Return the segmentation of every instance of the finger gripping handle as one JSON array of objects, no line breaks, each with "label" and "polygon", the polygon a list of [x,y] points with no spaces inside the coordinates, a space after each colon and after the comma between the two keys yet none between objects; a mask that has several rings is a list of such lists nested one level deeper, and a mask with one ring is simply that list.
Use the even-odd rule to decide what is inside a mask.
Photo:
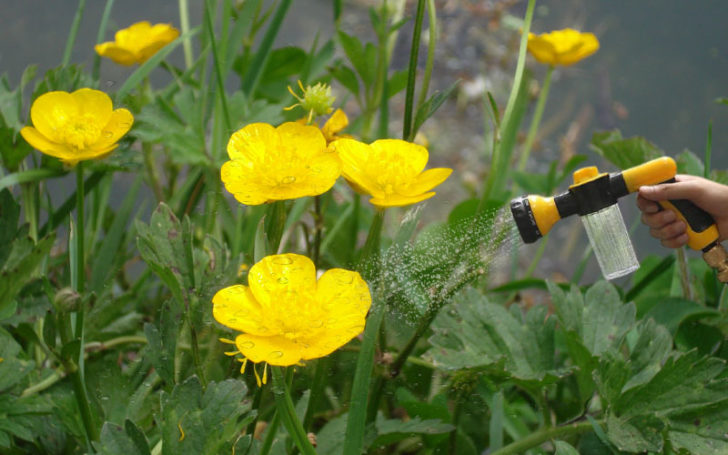
[{"label": "finger gripping handle", "polygon": [[688,237],[688,246],[695,250],[706,250],[719,240],[719,233],[714,220],[711,215],[690,201],[685,199],[675,199],[677,200],[661,201],[658,203],[664,208],[672,211],[686,224]]}]

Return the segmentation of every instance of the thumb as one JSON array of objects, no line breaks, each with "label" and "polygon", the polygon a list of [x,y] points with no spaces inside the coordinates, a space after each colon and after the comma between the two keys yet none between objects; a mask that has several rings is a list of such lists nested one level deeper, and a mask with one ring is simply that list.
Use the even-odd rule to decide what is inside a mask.
[{"label": "thumb", "polygon": [[674,183],[662,184],[651,186],[642,186],[639,190],[639,195],[651,201],[662,201],[670,199],[686,199],[694,201],[700,194],[700,184],[694,180],[687,180]]}]

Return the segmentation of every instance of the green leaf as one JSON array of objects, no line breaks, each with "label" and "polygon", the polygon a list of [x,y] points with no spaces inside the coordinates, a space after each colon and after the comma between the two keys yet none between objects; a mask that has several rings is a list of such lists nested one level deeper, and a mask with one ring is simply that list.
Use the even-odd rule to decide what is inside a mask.
[{"label": "green leaf", "polygon": [[168,384],[174,384],[175,378],[176,341],[179,333],[181,322],[181,312],[178,306],[172,306],[168,302],[162,307],[160,317],[159,327],[149,323],[144,324],[144,332],[148,341],[146,350],[146,354],[157,373]]},{"label": "green leaf", "polygon": [[644,314],[643,318],[651,318],[668,329],[671,335],[675,335],[682,323],[700,319],[720,316],[721,312],[695,302],[678,297],[672,297],[656,296],[648,299],[643,299],[639,302],[638,313]]},{"label": "green leaf", "polygon": [[352,35],[349,35],[342,31],[339,31],[337,35],[343,50],[356,71],[359,75],[366,86],[371,85],[371,80],[370,73],[375,69],[369,69],[364,45],[362,43],[358,38]]},{"label": "green leaf", "polygon": [[704,164],[700,158],[689,150],[685,150],[675,157],[675,160],[677,165],[678,173],[694,175],[703,177],[705,171],[704,168],[705,168]]},{"label": "green leaf", "polygon": [[204,393],[198,379],[194,375],[174,388],[171,394],[161,393],[161,409],[157,419],[162,431],[163,455],[216,455],[225,449],[228,454],[239,434],[239,428],[244,427],[247,423],[238,421],[250,411],[250,405],[243,400],[247,392],[245,384],[241,381],[229,379],[219,383],[213,382],[209,383]]},{"label": "green leaf", "polygon": [[459,80],[451,84],[444,92],[436,92],[421,105],[417,109],[414,122],[412,134],[415,134],[426,120],[432,116],[437,110],[452,94],[457,88],[460,81]]},{"label": "green leaf", "polygon": [[486,298],[471,288],[457,298],[450,311],[440,313],[433,324],[434,335],[429,339],[432,346],[428,353],[438,367],[450,370],[468,368],[489,368],[514,378],[526,381],[549,382],[566,374],[566,370],[555,368],[554,331],[555,319],[547,316],[545,306],[535,306],[524,316],[516,317],[502,306],[488,302]]},{"label": "green leaf", "polygon": [[359,83],[357,79],[356,75],[352,69],[345,65],[341,64],[342,65],[338,65],[332,69],[332,76],[340,83],[350,92],[356,97],[360,96],[359,95]]},{"label": "green leaf", "polygon": [[621,395],[613,407],[618,416],[630,416],[650,414],[665,415],[672,413],[680,413],[706,406],[725,399],[728,388],[728,379],[719,377],[725,368],[725,361],[716,358],[702,357],[694,350],[687,353],[674,353],[666,360],[658,373],[648,382],[632,389]]},{"label": "green leaf", "polygon": [[100,440],[97,449],[101,455],[117,455],[121,454],[128,455],[149,455],[150,451],[144,434],[128,419],[125,423],[125,427],[109,422],[104,423],[101,431]]},{"label": "green leaf", "polygon": [[663,151],[653,144],[641,137],[635,137],[624,139],[618,130],[595,133],[592,137],[590,148],[621,169],[625,169],[636,166],[652,159],[666,155]]},{"label": "green leaf", "polygon": [[150,267],[165,283],[181,306],[185,305],[188,291],[194,289],[195,283],[194,270],[191,263],[192,247],[192,236],[190,220],[186,216],[184,222],[180,222],[168,206],[161,202],[151,217],[149,226],[136,219],[136,228],[138,232],[137,246],[142,257]]},{"label": "green leaf", "polygon": [[578,451],[572,446],[566,442],[557,439],[554,443],[555,450],[554,455],[579,455]]},{"label": "green leaf", "polygon": [[605,281],[600,281],[590,288],[584,296],[585,306],[582,313],[581,336],[585,347],[594,355],[599,355],[621,339],[634,323],[636,310],[633,303],[623,304],[615,287]]},{"label": "green leaf", "polygon": [[728,453],[728,403],[724,400],[702,408],[671,416],[670,421],[670,426],[667,437],[673,448],[682,453],[683,450],[696,455],[720,455]]},{"label": "green leaf", "polygon": [[15,201],[10,191],[6,189],[0,190],[0,245],[3,245],[4,247],[0,249],[0,267],[3,265],[10,252],[10,248],[5,247],[10,244],[15,238],[18,228],[18,223],[20,212],[20,206]]},{"label": "green leaf", "polygon": [[662,450],[663,446],[663,439],[661,433],[666,425],[660,419],[654,416],[638,416],[627,419],[622,419],[609,414],[606,421],[608,439],[621,451],[634,452],[658,452]]},{"label": "green leaf", "polygon": [[[10,305],[18,292],[32,279],[36,269],[43,260],[47,258],[51,248],[55,241],[55,233],[43,238],[35,246],[29,237],[17,237],[10,246],[10,252],[5,263],[0,271],[0,311]],[[21,235],[26,235],[24,230],[20,230]]]},{"label": "green leaf", "polygon": [[6,175],[0,178],[0,190],[15,185],[26,183],[41,181],[51,178],[59,177],[66,174],[67,172],[61,169],[41,168],[35,168]]},{"label": "green leaf", "polygon": [[407,421],[403,421],[398,419],[386,419],[379,415],[375,423],[377,437],[371,445],[371,447],[375,448],[395,443],[412,436],[417,435],[433,435],[447,433],[454,430],[455,427],[436,419],[421,420],[417,417],[412,418]]}]

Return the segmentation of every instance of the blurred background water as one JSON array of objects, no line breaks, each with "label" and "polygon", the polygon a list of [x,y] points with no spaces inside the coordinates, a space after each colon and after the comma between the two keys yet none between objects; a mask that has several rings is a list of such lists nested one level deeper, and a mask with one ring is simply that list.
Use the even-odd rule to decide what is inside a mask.
[{"label": "blurred background water", "polygon": [[[596,33],[602,46],[596,54],[575,66],[556,70],[543,122],[544,133],[535,149],[530,171],[546,170],[548,163],[568,150],[590,156],[588,163],[605,164],[587,148],[594,131],[617,128],[626,136],[642,135],[673,156],[687,148],[702,157],[709,123],[713,124],[713,168],[728,168],[728,106],[717,104],[715,99],[728,96],[728,27],[728,3],[721,0],[701,0],[689,3],[683,0],[555,0],[538,2],[532,30],[537,33],[568,27]],[[462,82],[457,100],[452,100],[423,129],[430,139],[433,165],[454,166],[460,178],[450,180],[442,198],[432,202],[430,206],[440,220],[464,194],[459,188],[482,176],[472,170],[482,166],[484,145],[487,141],[482,99],[483,90],[490,90],[504,106],[516,58],[518,21],[525,12],[526,1],[502,0],[466,1],[438,0],[441,37],[433,87],[443,89],[459,78]],[[26,66],[37,63],[40,73],[59,64],[78,2],[74,0],[2,0],[0,20],[0,74],[6,74],[14,87]],[[331,0],[296,0],[287,16],[277,45],[297,45],[308,49],[318,33],[323,40],[334,35]],[[172,0],[118,0],[114,5],[106,38],[111,40],[114,31],[141,20],[179,24],[178,4]],[[88,0],[71,61],[91,67],[97,28],[106,1]],[[379,1],[345,1],[342,25],[349,33],[373,39],[366,9]],[[103,86],[113,92],[133,70],[105,60],[101,65]],[[405,25],[395,52],[394,67],[405,67],[408,56],[410,30]],[[647,237],[646,229],[636,229],[637,257],[659,250],[659,243]],[[545,270],[564,269],[565,263],[574,260],[555,248],[544,262]],[[199,0],[189,0],[192,25],[200,24],[203,3]],[[629,226],[637,217],[632,201],[621,204]],[[542,80],[546,68],[530,61],[536,83]],[[171,62],[182,65],[181,47],[171,55]],[[392,112],[394,136],[399,131],[396,106]],[[412,16],[415,2],[407,2],[407,14]],[[583,235],[576,249],[579,254],[585,241]],[[577,228],[560,227],[564,232]]]}]

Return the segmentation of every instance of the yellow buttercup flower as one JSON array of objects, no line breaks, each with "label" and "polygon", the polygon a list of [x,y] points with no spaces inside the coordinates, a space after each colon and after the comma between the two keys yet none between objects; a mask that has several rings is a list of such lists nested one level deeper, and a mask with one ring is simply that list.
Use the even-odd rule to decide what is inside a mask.
[{"label": "yellow buttercup flower", "polygon": [[127,28],[117,31],[115,35],[115,41],[102,43],[95,46],[95,50],[100,56],[109,58],[119,64],[128,66],[143,63],[163,47],[178,38],[179,30],[169,24],[158,24],[152,25],[145,20],[131,25]]},{"label": "yellow buttercup flower", "polygon": [[539,35],[529,33],[528,44],[528,50],[534,57],[538,61],[545,64],[566,66],[571,65],[595,53],[599,48],[599,42],[595,35],[591,33],[583,33],[572,29],[569,28]]},{"label": "yellow buttercup flower", "polygon": [[22,127],[20,133],[28,143],[43,153],[57,158],[70,165],[74,165],[79,161],[100,158],[108,154],[118,146],[117,142],[133,125],[133,116],[127,109],[114,109],[110,98],[106,93],[93,89],[83,88],[71,93],[60,91],[52,91],[39,96],[32,104],[30,114],[33,126]]},{"label": "yellow buttercup flower", "polygon": [[343,165],[342,173],[355,190],[372,196],[369,202],[378,207],[404,206],[416,203],[434,196],[433,188],[445,181],[453,170],[448,168],[436,168],[424,171],[429,157],[427,149],[419,145],[396,139],[388,139],[378,140],[369,145],[352,139],[340,139],[331,144],[339,154]]},{"label": "yellow buttercup flower", "polygon": [[331,188],[341,173],[341,162],[338,156],[327,148],[326,140],[318,127],[305,125],[295,122],[288,122],[276,127],[263,123],[256,123],[248,125],[233,134],[226,149],[231,160],[223,164],[221,171],[221,178],[226,188],[240,202],[247,205],[257,205],[268,202],[322,194]]},{"label": "yellow buttercup flower", "polygon": [[248,276],[248,286],[240,285],[231,286],[218,291],[213,298],[213,316],[220,323],[232,329],[243,332],[233,340],[238,350],[227,354],[231,355],[242,354],[243,371],[248,360],[255,363],[264,362],[271,365],[286,366],[298,364],[302,361],[324,357],[345,344],[363,331],[367,313],[371,305],[371,297],[367,284],[357,272],[340,269],[329,269],[317,281],[315,266],[309,258],[295,254],[269,255],[251,267]]}]

